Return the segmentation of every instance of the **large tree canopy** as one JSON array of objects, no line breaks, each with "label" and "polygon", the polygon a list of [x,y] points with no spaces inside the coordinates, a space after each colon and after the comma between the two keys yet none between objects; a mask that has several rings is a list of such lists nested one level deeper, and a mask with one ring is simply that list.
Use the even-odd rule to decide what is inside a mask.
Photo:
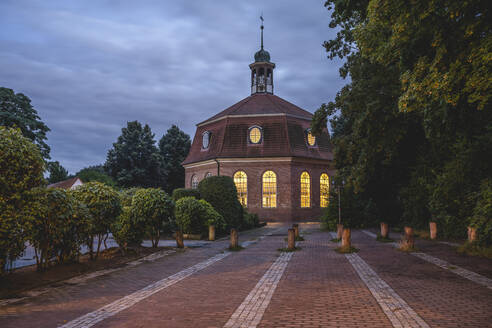
[{"label": "large tree canopy", "polygon": [[24,136],[28,138],[32,141],[39,147],[44,158],[49,159],[50,148],[46,143],[46,133],[50,131],[50,130],[41,120],[37,112],[31,104],[31,100],[28,97],[21,93],[16,93],[11,89],[0,87],[0,126],[13,127],[19,128]]},{"label": "large tree canopy", "polygon": [[454,237],[463,236],[468,219],[480,196],[479,186],[489,179],[492,173],[492,129],[490,62],[491,45],[490,10],[485,1],[435,1],[331,0],[324,3],[327,8],[332,9],[330,27],[339,29],[337,37],[324,43],[329,58],[340,57],[346,60],[340,71],[342,77],[350,77],[350,81],[337,95],[335,101],[324,105],[315,113],[312,124],[313,133],[319,133],[326,125],[329,118],[332,126],[335,159],[339,177],[338,181],[345,180],[347,190],[359,194],[356,198],[359,202],[374,203],[381,220],[423,227],[430,220],[437,220],[443,234]]},{"label": "large tree canopy", "polygon": [[68,177],[68,171],[57,161],[47,162],[47,168],[49,173],[48,182],[51,184],[61,181],[66,180]]},{"label": "large tree canopy", "polygon": [[172,127],[168,129],[165,135],[159,140],[159,150],[162,157],[162,163],[164,170],[166,173],[165,181],[163,187],[170,194],[174,189],[184,187],[185,172],[181,162],[183,162],[187,155],[191,146],[190,137],[177,126],[172,124]]},{"label": "large tree canopy", "polygon": [[144,127],[137,121],[127,122],[127,127],[122,129],[122,133],[118,138],[116,143],[113,143],[113,148],[108,151],[105,169],[118,185],[125,187],[158,187],[161,181],[161,171],[160,167],[161,159],[155,144],[154,135],[147,123]]}]

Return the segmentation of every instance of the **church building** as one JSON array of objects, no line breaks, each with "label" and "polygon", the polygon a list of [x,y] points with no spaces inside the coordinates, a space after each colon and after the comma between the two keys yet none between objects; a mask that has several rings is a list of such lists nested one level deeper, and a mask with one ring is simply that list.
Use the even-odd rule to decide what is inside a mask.
[{"label": "church building", "polygon": [[236,186],[239,200],[249,212],[258,214],[263,221],[293,221],[316,220],[320,218],[323,208],[327,206],[331,178],[334,174],[333,158],[328,131],[325,129],[321,135],[316,137],[310,133],[310,124],[313,114],[279,97],[274,94],[274,73],[275,65],[270,59],[270,54],[263,48],[263,24],[261,30],[261,48],[254,56],[254,62],[249,65],[251,72],[251,95],[197,125],[196,131],[189,154],[182,164],[185,169],[185,187],[196,188],[201,180],[214,175],[223,175],[232,177]]}]

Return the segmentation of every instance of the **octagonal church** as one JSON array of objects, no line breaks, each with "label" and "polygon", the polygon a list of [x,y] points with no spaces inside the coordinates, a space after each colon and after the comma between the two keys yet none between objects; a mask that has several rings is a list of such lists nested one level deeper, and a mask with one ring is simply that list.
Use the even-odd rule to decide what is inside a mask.
[{"label": "octagonal church", "polygon": [[299,221],[320,219],[322,208],[327,206],[331,177],[334,173],[330,140],[327,129],[319,136],[315,137],[310,132],[311,113],[279,97],[274,94],[274,73],[275,65],[270,59],[270,54],[263,48],[263,24],[261,30],[261,48],[254,56],[254,62],[249,65],[251,72],[251,95],[197,125],[196,131],[189,154],[182,164],[185,169],[185,187],[196,188],[201,180],[214,175],[223,175],[232,177],[237,188],[239,200],[249,212],[258,214],[263,221]]}]

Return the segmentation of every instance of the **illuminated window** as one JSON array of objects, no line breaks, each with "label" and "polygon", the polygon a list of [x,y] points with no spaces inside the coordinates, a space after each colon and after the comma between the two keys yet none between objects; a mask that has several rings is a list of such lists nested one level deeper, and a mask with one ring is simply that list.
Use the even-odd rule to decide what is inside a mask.
[{"label": "illuminated window", "polygon": [[310,177],[308,173],[304,171],[301,175],[301,206],[302,208],[306,208],[310,207]]},{"label": "illuminated window", "polygon": [[202,138],[202,147],[203,149],[207,149],[209,147],[210,139],[210,133],[211,132],[207,131],[203,133]]},{"label": "illuminated window", "polygon": [[191,186],[193,189],[197,189],[199,181],[198,182],[198,177],[195,175],[193,175],[191,179]]},{"label": "illuminated window", "polygon": [[320,207],[324,207],[323,208],[328,206],[329,198],[329,177],[326,173],[322,173],[320,177]]},{"label": "illuminated window", "polygon": [[237,191],[238,198],[240,202],[243,206],[247,206],[247,176],[245,172],[243,171],[239,171],[235,173],[233,178]]},{"label": "illuminated window", "polygon": [[266,171],[262,177],[262,203],[263,207],[268,208],[274,208],[278,205],[276,203],[277,189],[277,181],[276,174],[272,171]]},{"label": "illuminated window", "polygon": [[314,146],[316,142],[316,140],[315,136],[312,135],[311,131],[308,130],[307,133],[307,137],[308,145],[310,146]]},{"label": "illuminated window", "polygon": [[260,128],[255,126],[249,129],[249,139],[250,143],[257,144],[261,142],[262,135],[261,130]]}]

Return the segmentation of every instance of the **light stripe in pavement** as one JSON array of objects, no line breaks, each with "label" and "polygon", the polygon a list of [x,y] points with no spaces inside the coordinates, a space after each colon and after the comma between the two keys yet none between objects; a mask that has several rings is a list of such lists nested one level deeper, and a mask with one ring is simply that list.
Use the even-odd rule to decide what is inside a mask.
[{"label": "light stripe in pavement", "polygon": [[[430,328],[427,324],[402,298],[382,279],[376,273],[360,256],[355,253],[345,254],[345,256],[354,268],[358,275],[368,288],[394,327],[402,328],[405,327],[417,327]],[[330,233],[333,238],[337,238],[335,233]]]},{"label": "light stripe in pavement", "polygon": [[290,253],[282,253],[267,271],[232,315],[228,321],[224,326],[226,328],[237,328],[241,327],[254,328],[259,324],[278,284],[282,276],[293,253],[289,252]]}]

